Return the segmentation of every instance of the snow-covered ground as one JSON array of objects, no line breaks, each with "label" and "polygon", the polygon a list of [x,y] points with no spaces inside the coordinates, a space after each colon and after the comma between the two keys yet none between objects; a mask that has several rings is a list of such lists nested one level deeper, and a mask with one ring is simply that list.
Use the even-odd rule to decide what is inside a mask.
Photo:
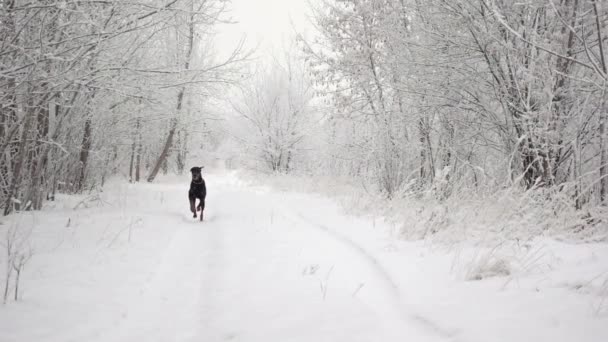
[{"label": "snow-covered ground", "polygon": [[[461,341],[479,342],[502,341],[608,341],[608,244],[566,244],[545,239],[495,248],[479,248],[463,245],[447,247],[425,242],[407,242],[391,236],[391,227],[377,220],[347,216],[336,202],[320,195],[281,191],[242,182],[233,172],[217,171],[206,176],[209,191],[205,222],[194,221],[188,211],[187,196],[188,176],[163,178],[156,184],[131,185],[118,182],[110,184],[99,197],[62,197],[42,211],[11,216],[0,225],[2,240],[9,230],[19,229],[20,247],[33,253],[21,277],[20,300],[0,306],[0,341],[329,341]],[[6,255],[2,248],[0,280],[4,280]]]}]

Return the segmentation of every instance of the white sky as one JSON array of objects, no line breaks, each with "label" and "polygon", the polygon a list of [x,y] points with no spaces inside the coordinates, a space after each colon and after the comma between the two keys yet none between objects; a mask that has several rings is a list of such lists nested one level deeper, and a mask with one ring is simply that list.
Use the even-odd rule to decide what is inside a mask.
[{"label": "white sky", "polygon": [[285,41],[291,37],[295,29],[299,32],[310,30],[308,15],[308,0],[232,0],[230,16],[237,24],[227,25],[222,25],[218,28],[219,32],[217,39],[219,49],[224,53],[230,53],[241,37],[246,36],[247,47],[251,48],[259,46],[259,56],[272,49],[280,49]]}]

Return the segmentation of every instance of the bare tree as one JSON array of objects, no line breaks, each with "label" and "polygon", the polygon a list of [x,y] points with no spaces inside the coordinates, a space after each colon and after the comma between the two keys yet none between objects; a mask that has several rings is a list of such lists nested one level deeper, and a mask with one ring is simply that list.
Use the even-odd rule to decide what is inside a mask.
[{"label": "bare tree", "polygon": [[[330,94],[336,110],[330,119],[341,124],[331,126],[332,137],[338,137],[336,127],[343,126],[356,134],[345,134],[332,146],[334,163],[348,164],[350,174],[377,180],[381,190],[390,195],[403,186],[431,190],[443,198],[449,195],[453,186],[480,188],[480,174],[494,186],[506,183],[520,185],[529,190],[542,188],[569,193],[576,208],[593,199],[604,202],[606,187],[605,106],[606,74],[604,69],[607,13],[598,1],[566,0],[558,3],[550,0],[519,3],[500,1],[395,0],[377,1],[341,1],[325,0],[314,12],[317,27],[321,34],[318,40],[305,42],[304,46],[321,92]],[[363,155],[357,161],[341,159],[341,155]]]},{"label": "bare tree", "polygon": [[268,65],[260,64],[251,79],[244,85],[238,89],[238,94],[231,102],[232,109],[240,119],[237,130],[232,136],[244,147],[242,152],[247,154],[255,160],[261,162],[263,169],[279,172],[289,172],[293,167],[301,153],[301,147],[318,117],[316,110],[313,104],[313,93],[312,84],[306,74],[305,66],[292,48],[284,56],[276,57]]},{"label": "bare tree", "polygon": [[[161,152],[148,179],[154,179],[156,165],[167,165],[164,161],[169,153],[184,103],[191,100],[196,107],[222,85],[230,83],[235,77],[238,63],[245,58],[238,43],[233,54],[223,61],[215,58],[212,42],[213,26],[221,22],[228,2],[217,0],[152,0],[144,2],[127,2],[118,0],[85,2],[74,0],[62,1],[42,0],[35,3],[17,0],[3,0],[0,4],[0,101],[0,202],[4,215],[15,209],[39,209],[45,198],[51,198],[56,191],[77,192],[93,188],[112,175],[131,168],[136,180],[149,164],[157,147]],[[141,135],[142,131],[161,132],[169,119],[168,134]]]}]

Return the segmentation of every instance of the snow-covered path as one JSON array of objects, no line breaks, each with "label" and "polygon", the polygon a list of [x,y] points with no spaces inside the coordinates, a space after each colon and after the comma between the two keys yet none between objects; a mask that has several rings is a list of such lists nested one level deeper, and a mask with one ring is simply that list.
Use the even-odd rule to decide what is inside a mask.
[{"label": "snow-covered path", "polygon": [[[400,341],[412,337],[421,342],[426,334],[433,340],[434,334],[414,320],[407,319],[393,285],[367,257],[298,217],[299,209],[282,206],[274,196],[216,182],[217,187],[209,200],[207,222],[188,221],[186,214],[175,217],[175,233],[163,252],[161,261],[143,293],[131,304],[128,318],[120,322],[117,331],[99,336],[99,340],[124,341],[225,341],[231,340],[250,341]],[[175,186],[167,197],[172,201],[182,201],[182,187]]]},{"label": "snow-covered path", "polygon": [[417,341],[500,342],[523,341],[605,341],[608,336],[606,289],[608,248],[605,244],[571,245],[547,241],[525,247],[530,251],[522,261],[528,268],[523,273],[466,283],[458,275],[459,267],[471,268],[467,253],[480,254],[476,248],[454,253],[435,250],[424,242],[402,242],[385,234],[386,225],[345,215],[334,201],[318,195],[278,191],[242,183],[234,173],[220,171],[206,175],[209,191],[205,223],[192,219],[188,211],[187,196],[188,177],[166,178],[155,184],[131,185],[119,182],[108,185],[100,196],[62,198],[46,210],[14,216],[0,226],[0,234],[17,226],[27,242],[20,244],[32,249],[33,255],[21,279],[21,301],[0,305],[0,342],[44,342],[215,341]]},{"label": "snow-covered path", "polygon": [[[115,198],[124,221],[131,222],[128,227],[98,229],[102,246],[85,261],[63,260],[78,270],[63,276],[81,284],[68,283],[66,288],[51,289],[58,298],[54,316],[49,305],[46,318],[48,326],[27,329],[25,320],[9,327],[2,341],[325,341],[433,341],[446,340],[444,336],[408,314],[391,279],[373,259],[351,241],[342,239],[304,218],[305,208],[287,206],[278,194],[241,186],[233,176],[207,176],[209,191],[206,221],[201,223],[191,218],[186,208],[185,183],[167,182],[160,185],[142,185],[144,190],[131,187]],[[107,213],[91,211],[75,220],[83,225],[67,238],[73,246],[85,249],[95,224],[103,226],[103,221],[112,222],[110,209]],[[23,301],[34,301],[45,293],[26,293]],[[50,262],[35,265],[43,273],[56,266]],[[26,281],[26,288],[45,280],[35,275]],[[61,318],[61,307],[68,309],[67,318]],[[61,220],[61,211],[47,213]],[[69,291],[72,286],[80,297],[73,298]],[[69,317],[76,311],[89,317]],[[61,255],[56,250],[47,261]],[[90,232],[78,235],[86,226]],[[50,242],[38,241],[40,247]],[[60,305],[61,297],[68,305]]]}]

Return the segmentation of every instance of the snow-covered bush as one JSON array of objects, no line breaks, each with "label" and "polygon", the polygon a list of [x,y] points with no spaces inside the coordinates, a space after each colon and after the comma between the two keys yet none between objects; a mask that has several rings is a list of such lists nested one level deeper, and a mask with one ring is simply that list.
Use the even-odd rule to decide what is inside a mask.
[{"label": "snow-covered bush", "polygon": [[396,228],[395,232],[399,237],[411,240],[428,239],[447,245],[451,245],[465,241],[491,246],[508,240],[523,243],[539,236],[546,236],[569,241],[606,241],[608,237],[608,208],[592,206],[577,211],[570,194],[549,189],[535,189],[526,191],[516,186],[506,187],[495,190],[488,188],[477,191],[463,191],[459,189],[448,197],[438,196],[434,190],[419,191],[407,185],[389,200],[376,188],[359,180],[347,177],[333,177],[326,175],[314,175],[296,172],[290,175],[265,175],[261,181],[259,175],[242,173],[242,176],[251,180],[260,181],[282,190],[311,191],[335,197],[349,214],[362,215],[370,215],[382,218]]},{"label": "snow-covered bush", "polygon": [[492,277],[501,276],[507,276],[511,274],[511,268],[508,261],[492,253],[485,253],[472,260],[465,275],[465,280],[480,280]]},{"label": "snow-covered bush", "polygon": [[3,262],[0,269],[4,278],[2,283],[3,303],[6,303],[12,297],[15,301],[19,299],[19,291],[22,272],[26,265],[33,255],[33,251],[30,245],[31,228],[21,226],[20,217],[13,217],[13,221],[0,227],[0,235],[2,239],[0,245],[0,252],[3,257],[0,258]]}]

